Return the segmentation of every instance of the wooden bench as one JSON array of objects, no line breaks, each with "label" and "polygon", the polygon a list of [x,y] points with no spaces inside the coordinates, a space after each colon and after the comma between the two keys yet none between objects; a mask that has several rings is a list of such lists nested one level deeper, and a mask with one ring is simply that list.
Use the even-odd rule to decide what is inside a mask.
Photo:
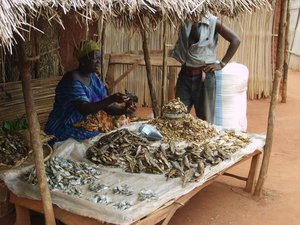
[{"label": "wooden bench", "polygon": [[[0,84],[0,121],[7,121],[14,120],[21,117],[25,114],[25,109],[22,89],[22,85],[21,81],[16,82],[4,83]],[[33,94],[35,102],[36,111],[41,125],[43,126],[47,120],[50,112],[53,106],[55,93],[55,89],[61,77],[55,77],[51,78],[44,79],[38,79],[32,80],[32,84]]]},{"label": "wooden bench", "polygon": [[[249,192],[253,191],[255,184],[256,176],[258,169],[259,159],[261,152],[257,150],[250,154],[246,155],[233,165],[225,169],[219,173],[214,175],[208,179],[205,183],[186,194],[174,200],[168,202],[150,214],[143,218],[132,224],[139,225],[146,225],[155,224],[161,221],[163,221],[162,225],[166,225],[170,220],[174,214],[180,207],[184,205],[196,194],[205,187],[213,182],[217,177],[222,175],[226,175],[240,179],[246,181],[245,191]],[[18,197],[11,193],[10,197],[10,201],[15,204],[16,210],[16,221],[15,225],[31,225],[29,210],[37,211],[38,212],[43,213],[43,207],[41,201]],[[68,225],[103,225],[108,223],[103,222],[90,218],[77,215],[62,209],[53,204],[55,217],[64,223]],[[252,159],[248,175],[247,177],[242,177],[227,173],[226,171],[242,162],[247,161],[245,160]]]}]

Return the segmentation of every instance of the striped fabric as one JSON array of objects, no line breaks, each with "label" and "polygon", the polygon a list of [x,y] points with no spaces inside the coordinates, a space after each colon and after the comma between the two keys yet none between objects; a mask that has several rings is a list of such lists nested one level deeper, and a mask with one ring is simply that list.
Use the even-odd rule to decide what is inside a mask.
[{"label": "striped fabric", "polygon": [[56,89],[55,102],[45,127],[45,132],[50,135],[54,135],[56,137],[56,141],[61,141],[65,140],[70,137],[71,137],[77,140],[82,140],[96,136],[100,132],[96,131],[87,131],[81,128],[77,128],[73,126],[74,123],[85,120],[85,116],[80,113],[74,106],[73,102],[77,101],[90,102],[97,102],[103,100],[107,96],[107,92],[104,85],[100,80],[96,74],[91,74],[91,82],[89,86],[88,86],[77,80],[74,80],[71,73],[67,73],[67,74],[63,76]]}]

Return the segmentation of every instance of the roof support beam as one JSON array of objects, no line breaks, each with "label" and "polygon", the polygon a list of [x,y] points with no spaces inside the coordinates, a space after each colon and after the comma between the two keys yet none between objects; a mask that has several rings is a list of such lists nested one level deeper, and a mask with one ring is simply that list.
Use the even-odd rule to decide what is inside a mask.
[{"label": "roof support beam", "polygon": [[270,106],[269,111],[266,143],[264,148],[264,152],[262,164],[257,184],[255,189],[254,196],[261,196],[264,183],[267,177],[268,168],[271,154],[273,139],[273,132],[275,117],[275,111],[278,100],[279,88],[283,70],[284,58],[285,41],[284,37],[285,37],[286,26],[287,4],[287,0],[281,0],[281,5],[282,5],[281,9],[280,18],[278,40],[278,46],[276,56],[276,67],[274,79],[273,83],[273,87]]},{"label": "roof support beam", "polygon": [[53,210],[51,197],[46,177],[44,164],[42,144],[40,136],[40,126],[35,108],[31,83],[31,77],[29,64],[26,58],[24,48],[24,44],[23,40],[19,40],[18,43],[17,48],[19,60],[19,67],[21,75],[23,93],[27,118],[29,126],[31,145],[33,149],[34,155],[35,165],[41,197],[43,204],[43,209],[44,209],[46,225],[54,225],[56,224]]},{"label": "roof support beam", "polygon": [[144,27],[143,29],[141,26],[140,31],[142,36],[143,44],[142,43],[143,47],[144,57],[146,68],[148,83],[149,88],[151,97],[153,113],[154,113],[154,117],[158,117],[160,114],[160,110],[158,105],[156,93],[155,94],[153,83],[153,78],[151,70],[151,63],[149,49],[148,36],[147,32]]}]

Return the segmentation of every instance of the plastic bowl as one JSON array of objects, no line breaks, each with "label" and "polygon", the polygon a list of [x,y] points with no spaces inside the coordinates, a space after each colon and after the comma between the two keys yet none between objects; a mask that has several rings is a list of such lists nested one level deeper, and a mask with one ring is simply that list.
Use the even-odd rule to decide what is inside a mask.
[{"label": "plastic bowl", "polygon": [[184,117],[186,114],[184,113],[180,113],[176,114],[172,113],[164,113],[164,115],[163,113],[164,117],[171,119],[176,119]]}]

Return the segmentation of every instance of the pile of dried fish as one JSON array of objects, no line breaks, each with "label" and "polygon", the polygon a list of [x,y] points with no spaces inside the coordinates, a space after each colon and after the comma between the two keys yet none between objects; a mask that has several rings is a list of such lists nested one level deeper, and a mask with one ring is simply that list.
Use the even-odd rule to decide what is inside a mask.
[{"label": "pile of dried fish", "polygon": [[[103,137],[97,142],[95,146],[89,148],[87,152],[87,158],[98,164],[120,167],[124,168],[127,172],[138,173],[142,172],[156,174],[166,174],[167,178],[182,177],[183,184],[200,178],[204,172],[205,167],[215,165],[231,157],[231,154],[249,144],[249,137],[236,135],[234,131],[228,131],[221,135],[199,142],[186,145],[177,146],[175,142],[172,141],[167,144],[160,145],[159,147],[149,147],[146,140],[127,130],[123,129],[115,132]],[[122,187],[123,193],[126,188]]]},{"label": "pile of dried fish", "polygon": [[0,166],[10,167],[19,165],[20,164],[26,159],[29,153],[29,148],[26,146],[24,138],[20,135],[16,133],[0,133]]},{"label": "pile of dried fish", "polygon": [[168,178],[173,177],[182,177],[183,185],[191,181],[196,181],[204,174],[205,167],[210,166],[214,166],[227,159],[230,159],[231,155],[238,150],[245,147],[250,143],[250,139],[246,136],[236,135],[234,131],[230,131],[213,139],[205,141],[206,142],[195,144],[197,143],[192,143],[185,147],[180,147],[176,146],[174,142],[171,142],[168,148],[163,150],[165,157],[170,161],[172,166],[166,175]]},{"label": "pile of dried fish", "polygon": [[177,98],[172,100],[171,101],[167,103],[169,104],[164,105],[162,109],[163,114],[167,113],[168,114],[175,114],[188,113],[187,107],[185,106],[183,102],[181,102],[179,98]]},{"label": "pile of dried fish", "polygon": [[[59,157],[54,157],[46,162],[45,166],[46,170],[46,173],[49,189],[53,191],[57,191],[57,190],[65,192],[70,195],[81,196],[81,190],[73,186],[79,185],[83,185],[92,183],[99,178],[100,172],[97,166],[90,165],[86,163],[78,163],[71,160],[66,159]],[[36,174],[36,170],[37,169],[33,168],[24,175],[23,179],[29,183],[35,185],[38,183]]]},{"label": "pile of dried fish", "polygon": [[97,164],[101,164],[103,165],[119,167],[125,164],[131,157],[136,155],[137,150],[146,148],[147,150],[149,147],[149,142],[146,138],[142,137],[137,134],[126,129],[121,129],[100,138],[98,142],[88,149],[86,153],[86,157],[93,162]]},{"label": "pile of dried fish", "polygon": [[237,135],[234,130],[226,130],[226,132],[218,137],[215,141],[219,149],[221,149],[225,151],[230,154],[232,154],[236,152],[238,150],[244,148],[249,144],[251,143],[251,141],[249,137],[245,134],[241,135]]},{"label": "pile of dried fish", "polygon": [[164,142],[175,141],[190,141],[201,142],[206,140],[218,134],[217,130],[210,124],[200,119],[194,117],[190,113],[181,118],[175,119],[177,120],[172,119],[162,118],[158,117],[148,122],[155,126],[164,137]]}]

